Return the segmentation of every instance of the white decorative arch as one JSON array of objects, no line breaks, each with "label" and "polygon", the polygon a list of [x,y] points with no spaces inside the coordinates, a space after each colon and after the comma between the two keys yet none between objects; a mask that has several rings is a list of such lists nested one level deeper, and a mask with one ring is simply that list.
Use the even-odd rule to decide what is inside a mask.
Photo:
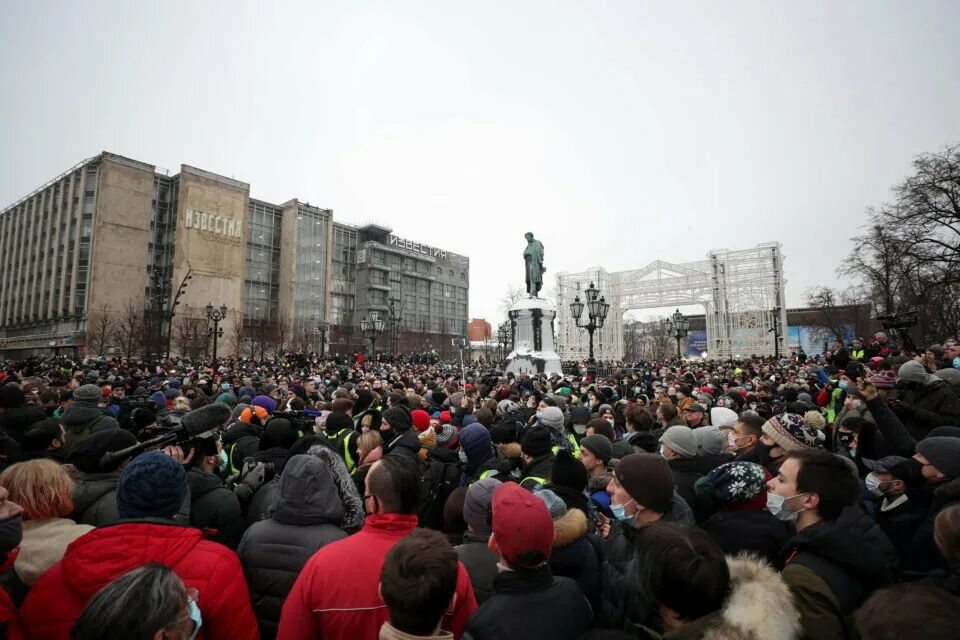
[{"label": "white decorative arch", "polygon": [[770,355],[774,353],[773,318],[777,314],[780,331],[779,353],[785,353],[787,328],[781,244],[776,242],[760,244],[751,249],[733,251],[725,249],[711,251],[706,260],[687,263],[674,263],[658,260],[640,269],[611,273],[599,266],[577,273],[561,273],[557,275],[557,351],[563,360],[582,360],[588,357],[588,334],[576,326],[568,304],[593,281],[611,306],[605,325],[594,334],[595,357],[604,360],[620,360],[623,356],[623,314],[629,310],[703,304],[706,320],[708,353],[711,358],[729,358],[735,355]]}]

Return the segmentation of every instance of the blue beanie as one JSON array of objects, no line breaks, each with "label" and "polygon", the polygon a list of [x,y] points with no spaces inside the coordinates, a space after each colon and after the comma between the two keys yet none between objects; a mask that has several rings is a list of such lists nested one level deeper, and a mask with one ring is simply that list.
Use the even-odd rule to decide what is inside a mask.
[{"label": "blue beanie", "polygon": [[276,410],[277,402],[272,397],[264,395],[258,395],[250,402],[251,406],[258,406],[266,410],[268,414],[272,414]]},{"label": "blue beanie", "polygon": [[178,512],[187,495],[187,480],[182,465],[169,456],[159,451],[153,451],[138,456],[125,468],[120,477],[116,494],[116,500],[120,518],[140,518],[145,517],[170,518]]},{"label": "blue beanie", "polygon": [[149,396],[149,400],[161,407],[166,407],[166,397],[163,392],[157,391]]},{"label": "blue beanie", "polygon": [[474,423],[464,427],[460,432],[459,437],[460,446],[467,456],[468,462],[467,468],[471,471],[473,471],[491,457],[493,453],[491,442],[491,437],[489,431],[481,423]]}]

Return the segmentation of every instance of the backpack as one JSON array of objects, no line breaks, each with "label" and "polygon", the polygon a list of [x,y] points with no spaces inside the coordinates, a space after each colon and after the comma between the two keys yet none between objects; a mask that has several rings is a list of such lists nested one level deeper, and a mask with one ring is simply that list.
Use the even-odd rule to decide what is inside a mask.
[{"label": "backpack", "polygon": [[107,416],[104,414],[100,414],[89,420],[81,425],[73,426],[65,430],[64,452],[68,454],[80,443],[87,439],[91,434],[91,429],[98,423]]},{"label": "backpack", "polygon": [[444,527],[443,511],[445,503],[450,494],[459,486],[460,470],[458,459],[448,460],[443,460],[444,456],[437,454],[436,448],[428,448],[427,460],[421,463],[422,474],[420,500],[417,511],[419,526],[442,531]]},{"label": "backpack", "polygon": [[258,437],[253,435],[247,435],[239,438],[231,445],[228,457],[228,474],[234,474],[239,473],[243,466],[245,460],[255,455],[259,450],[259,445],[260,441]]}]

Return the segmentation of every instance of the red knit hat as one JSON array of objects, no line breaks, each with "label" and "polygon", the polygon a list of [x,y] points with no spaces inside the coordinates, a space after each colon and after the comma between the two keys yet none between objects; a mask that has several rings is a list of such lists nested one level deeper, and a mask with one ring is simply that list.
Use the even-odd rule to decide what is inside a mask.
[{"label": "red knit hat", "polygon": [[452,417],[450,411],[444,411],[440,413],[439,418],[441,424],[450,424],[452,421]]},{"label": "red knit hat", "polygon": [[429,428],[430,422],[430,417],[428,413],[421,409],[416,409],[411,412],[411,414],[413,425],[417,432],[424,432]]},{"label": "red knit hat", "polygon": [[[544,501],[511,481],[499,486],[492,497],[492,531],[502,556],[513,568],[533,568],[549,559],[555,539],[553,521]],[[540,555],[539,562],[529,563],[530,559],[524,560],[524,556],[534,553]]]}]

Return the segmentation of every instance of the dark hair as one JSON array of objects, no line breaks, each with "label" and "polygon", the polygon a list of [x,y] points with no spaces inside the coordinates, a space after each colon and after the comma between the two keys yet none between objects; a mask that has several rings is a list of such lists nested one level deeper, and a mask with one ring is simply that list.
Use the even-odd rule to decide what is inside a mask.
[{"label": "dark hair", "polygon": [[838,456],[825,451],[798,451],[786,453],[784,459],[795,459],[800,464],[796,480],[797,492],[802,493],[816,493],[819,497],[818,512],[821,517],[828,520],[834,520],[839,517],[844,508],[855,503],[859,495],[859,483],[850,467]]},{"label": "dark hair", "polygon": [[662,417],[668,422],[677,416],[678,412],[676,406],[671,403],[661,403],[660,408],[660,412]]},{"label": "dark hair", "polygon": [[134,569],[104,586],[91,598],[73,627],[71,636],[76,640],[106,640],[112,638],[123,638],[133,640],[151,640],[156,632],[176,624],[187,601],[187,593],[182,581],[170,568],[161,564],[152,563]]},{"label": "dark hair", "polygon": [[52,388],[48,388],[39,393],[38,400],[41,404],[49,402],[58,402],[60,398],[60,392],[56,389]]},{"label": "dark hair", "polygon": [[615,440],[614,432],[612,427],[606,419],[600,418],[596,418],[589,421],[586,426],[587,429],[593,428],[595,434],[604,435],[612,442]]},{"label": "dark hair", "polygon": [[417,466],[413,461],[397,456],[388,455],[378,461],[367,475],[367,481],[370,493],[377,497],[383,511],[388,513],[411,514],[416,512],[420,495],[420,476]]},{"label": "dark hair", "polygon": [[390,610],[390,623],[399,630],[411,635],[426,636],[436,629],[456,590],[458,574],[458,556],[442,534],[429,529],[415,529],[411,534],[403,538],[393,546],[386,556],[380,578],[382,598]]},{"label": "dark hair", "polygon": [[960,624],[960,598],[942,589],[933,586],[913,583],[898,585],[874,592],[871,596],[855,614],[856,626],[862,640],[900,640],[904,638],[955,638]]},{"label": "dark hair", "polygon": [[354,405],[353,401],[346,398],[336,398],[331,404],[331,412],[340,412],[346,414],[352,412]]},{"label": "dark hair", "polygon": [[758,414],[753,412],[745,412],[739,416],[737,421],[742,424],[749,435],[753,435],[759,438],[763,436],[762,427],[766,421]]},{"label": "dark hair", "polygon": [[60,420],[56,418],[46,418],[30,425],[25,432],[23,438],[23,448],[27,451],[37,452],[44,451],[52,445],[53,440],[60,440],[63,436],[63,431]]},{"label": "dark hair", "polygon": [[654,422],[654,418],[646,408],[639,405],[635,404],[627,407],[624,413],[628,425],[633,426],[636,431],[648,431],[652,429]]},{"label": "dark hair", "polygon": [[494,413],[490,409],[485,406],[482,406],[476,410],[475,415],[477,422],[484,426],[489,428],[493,424],[494,418]]},{"label": "dark hair", "polygon": [[704,531],[696,528],[684,529],[666,523],[656,523],[638,531],[637,542],[638,548],[643,548],[648,559],[644,574],[638,576],[651,594],[658,602],[674,611],[681,620],[692,621],[720,609],[729,591],[730,573],[723,551]]}]

